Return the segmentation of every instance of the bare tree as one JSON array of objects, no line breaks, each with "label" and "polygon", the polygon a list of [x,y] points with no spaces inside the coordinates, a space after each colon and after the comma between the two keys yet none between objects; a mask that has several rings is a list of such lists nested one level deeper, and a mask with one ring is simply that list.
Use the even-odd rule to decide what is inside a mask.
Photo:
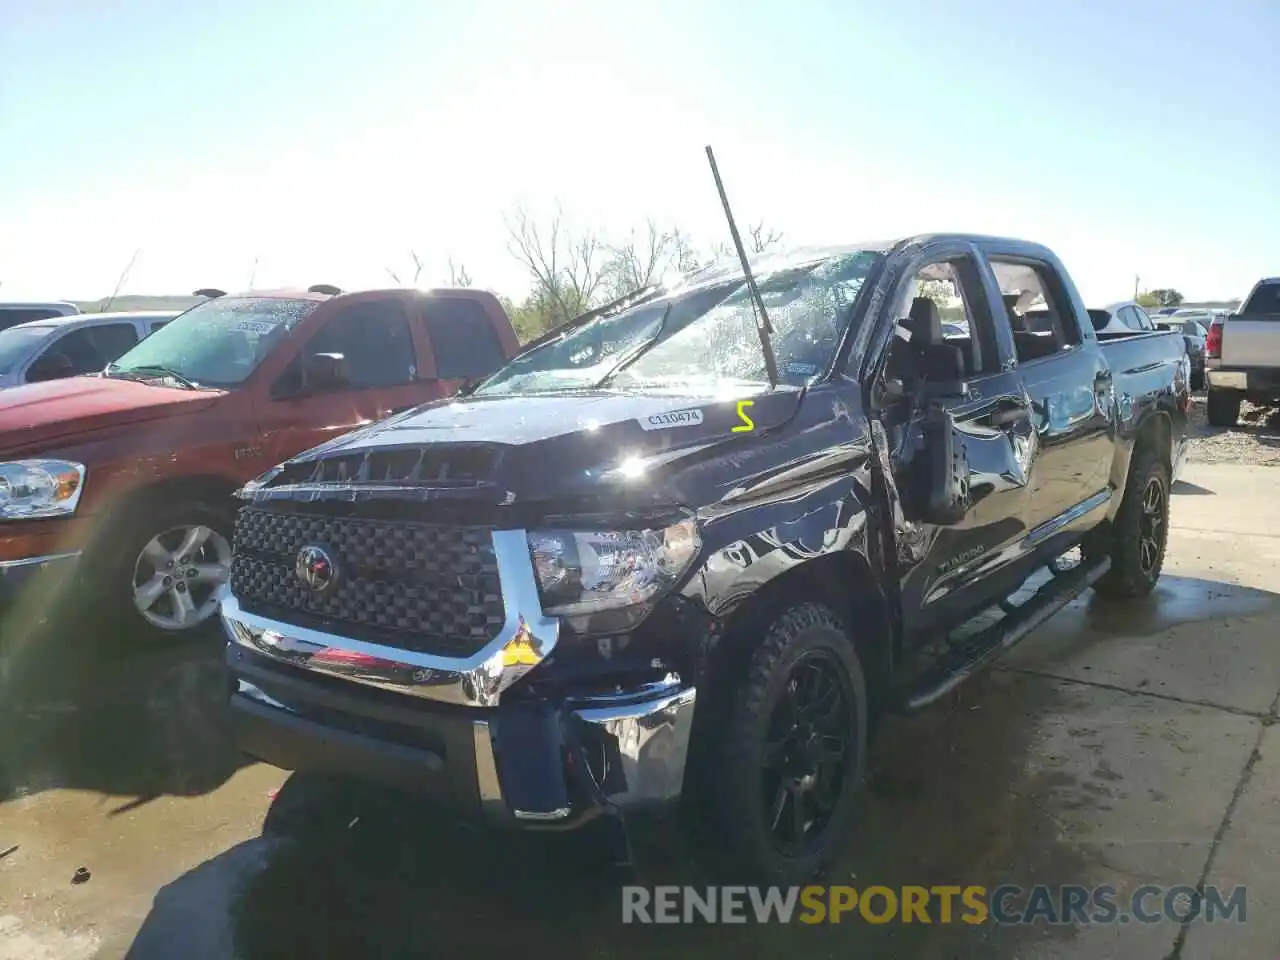
[{"label": "bare tree", "polygon": [[[742,238],[744,247],[748,255],[758,255],[769,251],[781,245],[784,234],[761,221],[749,226]],[[737,258],[737,253],[732,243],[724,240],[713,247],[713,253],[718,259]]]},{"label": "bare tree", "polygon": [[547,327],[554,326],[583,312],[594,304],[603,282],[602,263],[606,252],[598,235],[590,230],[576,231],[567,226],[559,208],[545,227],[538,227],[524,207],[518,207],[504,218],[510,252],[528,271],[533,284],[532,298],[547,315]]},{"label": "bare tree", "polygon": [[758,254],[763,253],[781,244],[783,239],[783,233],[767,226],[762,221],[748,228],[748,238],[746,244],[748,252]]},{"label": "bare tree", "polygon": [[[409,254],[414,270],[411,281],[408,282],[407,286],[417,286],[425,265],[415,250],[410,249]],[[385,268],[387,273],[396,284],[404,284],[399,273],[390,267]]]},{"label": "bare tree", "polygon": [[689,235],[677,226],[671,230],[670,235],[671,259],[676,269],[683,273],[693,272],[705,265],[701,255]]},{"label": "bare tree", "polygon": [[638,239],[634,228],[623,243],[606,246],[607,259],[602,269],[610,300],[619,298],[657,281],[667,272],[677,266],[676,231],[663,229],[651,218],[646,221],[643,236]]},{"label": "bare tree", "polygon": [[472,286],[473,282],[471,277],[466,269],[465,265],[460,263],[456,265],[451,255],[448,260],[449,278],[450,286],[460,288],[468,288]]}]

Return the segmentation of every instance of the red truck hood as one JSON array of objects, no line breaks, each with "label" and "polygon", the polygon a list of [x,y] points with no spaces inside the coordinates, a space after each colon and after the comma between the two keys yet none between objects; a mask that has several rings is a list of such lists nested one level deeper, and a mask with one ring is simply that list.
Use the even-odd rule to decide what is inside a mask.
[{"label": "red truck hood", "polygon": [[83,376],[26,385],[0,391],[0,433],[4,448],[24,447],[106,427],[151,420],[181,412],[192,412],[212,404],[221,392],[166,387],[159,384],[91,376]]}]

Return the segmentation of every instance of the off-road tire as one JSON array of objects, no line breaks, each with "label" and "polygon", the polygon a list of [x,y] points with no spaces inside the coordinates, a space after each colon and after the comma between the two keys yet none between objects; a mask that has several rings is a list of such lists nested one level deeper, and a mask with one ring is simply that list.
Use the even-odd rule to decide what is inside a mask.
[{"label": "off-road tire", "polygon": [[[713,828],[719,865],[727,876],[758,884],[794,885],[812,878],[837,851],[847,831],[854,800],[863,775],[868,731],[868,702],[865,678],[850,629],[834,611],[820,603],[806,602],[780,610],[754,638],[753,649],[732,690],[726,691],[729,706],[711,734],[718,740],[714,783],[704,799],[715,807],[703,813]],[[843,708],[849,718],[840,794],[823,830],[806,846],[789,855],[778,848],[770,834],[763,795],[762,767],[765,739],[774,710],[791,677],[793,666],[816,657],[834,672],[846,698]]]},{"label": "off-road tire", "polygon": [[1206,416],[1209,424],[1216,427],[1234,427],[1238,424],[1243,397],[1238,391],[1231,390],[1217,389],[1210,387],[1207,392],[1206,403]]},{"label": "off-road tire", "polygon": [[[1095,556],[1099,548],[1110,550],[1111,568],[1094,588],[1100,595],[1119,598],[1136,598],[1148,595],[1154,587],[1162,570],[1167,543],[1171,484],[1169,470],[1164,461],[1153,448],[1143,445],[1134,451],[1121,506],[1106,538],[1098,538],[1088,551]],[[1159,487],[1159,523],[1154,536],[1154,556],[1143,556],[1143,541],[1152,532],[1145,526],[1147,514],[1144,505],[1154,483]]]}]

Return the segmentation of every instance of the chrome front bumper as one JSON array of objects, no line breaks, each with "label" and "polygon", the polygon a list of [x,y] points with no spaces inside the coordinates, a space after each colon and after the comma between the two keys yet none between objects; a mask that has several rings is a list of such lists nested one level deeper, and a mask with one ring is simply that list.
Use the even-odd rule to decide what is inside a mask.
[{"label": "chrome front bumper", "polygon": [[[497,636],[471,657],[455,658],[419,653],[274,621],[244,610],[229,590],[222,596],[221,617],[230,642],[228,660],[238,680],[231,699],[245,749],[262,760],[289,769],[322,766],[432,790],[454,801],[472,797],[486,819],[547,826],[567,826],[605,810],[627,810],[670,803],[680,796],[697,692],[673,673],[659,681],[603,694],[566,695],[560,703],[533,703],[540,716],[529,719],[527,699],[505,705],[502,694],[551,655],[560,639],[559,621],[543,614],[524,530],[492,533],[507,619]],[[344,705],[325,704],[325,724],[306,708],[308,674],[340,678],[354,722],[349,730],[338,729]],[[369,688],[401,694],[383,739],[366,711],[359,691]],[[406,747],[407,731],[418,722],[433,726],[448,749]],[[247,664],[256,658],[260,664],[278,664],[291,679],[274,692],[267,672]],[[376,711],[385,720],[389,709],[380,705]]]}]

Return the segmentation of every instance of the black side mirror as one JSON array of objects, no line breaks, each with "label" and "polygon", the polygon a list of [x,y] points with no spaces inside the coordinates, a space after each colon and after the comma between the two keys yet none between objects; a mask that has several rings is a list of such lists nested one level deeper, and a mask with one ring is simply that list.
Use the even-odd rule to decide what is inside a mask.
[{"label": "black side mirror", "polygon": [[60,353],[53,352],[45,354],[38,359],[29,369],[27,375],[27,382],[41,382],[73,376],[73,365],[68,357]]},{"label": "black side mirror", "polygon": [[345,356],[340,353],[316,353],[306,357],[302,366],[302,392],[318,392],[342,388],[350,384],[349,372]]},{"label": "black side mirror", "polygon": [[961,348],[953,344],[939,343],[926,346],[920,356],[920,372],[928,393],[934,396],[963,396],[967,394],[967,372]]},{"label": "black side mirror", "polygon": [[965,518],[971,504],[967,451],[962,439],[958,438],[952,413],[944,407],[933,405],[921,422],[921,454],[924,468],[915,473],[915,488],[912,493],[916,514],[923,522],[943,526],[952,526]]}]

